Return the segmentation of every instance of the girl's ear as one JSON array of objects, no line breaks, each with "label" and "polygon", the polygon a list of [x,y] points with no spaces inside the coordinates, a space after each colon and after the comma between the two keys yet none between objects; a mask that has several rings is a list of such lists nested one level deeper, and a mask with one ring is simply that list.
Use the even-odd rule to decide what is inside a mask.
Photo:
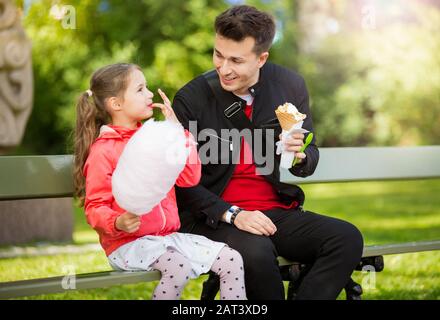
[{"label": "girl's ear", "polygon": [[107,107],[110,109],[108,110],[117,111],[121,110],[121,104],[118,98],[116,97],[111,97],[107,99]]}]

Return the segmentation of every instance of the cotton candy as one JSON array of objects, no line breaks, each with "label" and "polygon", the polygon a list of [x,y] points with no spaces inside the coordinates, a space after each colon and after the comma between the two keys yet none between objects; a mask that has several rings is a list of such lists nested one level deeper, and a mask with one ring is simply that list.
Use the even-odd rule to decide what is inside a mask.
[{"label": "cotton candy", "polygon": [[157,122],[152,119],[145,122],[142,126],[130,139],[126,145],[120,157],[112,177],[112,191],[117,204],[126,211],[139,215],[148,214],[154,206],[164,199],[175,183],[177,178],[184,168],[188,154],[185,135],[182,125],[168,121]]}]

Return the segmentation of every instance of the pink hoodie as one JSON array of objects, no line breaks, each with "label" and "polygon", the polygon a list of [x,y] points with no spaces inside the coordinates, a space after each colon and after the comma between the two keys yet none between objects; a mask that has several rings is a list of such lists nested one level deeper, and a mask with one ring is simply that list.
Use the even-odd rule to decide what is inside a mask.
[{"label": "pink hoodie", "polygon": [[[158,235],[163,236],[177,231],[180,226],[174,186],[169,192],[166,197],[148,214],[141,216],[141,225],[135,233],[128,233],[115,228],[115,219],[125,211],[117,205],[112,194],[111,178],[123,149],[128,141],[141,125],[139,123],[137,129],[131,129],[115,126],[103,126],[99,136],[91,146],[90,152],[84,167],[84,175],[86,179],[86,187],[85,210],[87,221],[97,232],[102,246],[107,256],[119,247],[140,237],[147,235]],[[175,184],[181,187],[190,187],[198,184],[201,176],[201,164],[198,156],[193,137],[189,131],[185,130],[190,149],[190,153],[183,171],[180,174]]]}]

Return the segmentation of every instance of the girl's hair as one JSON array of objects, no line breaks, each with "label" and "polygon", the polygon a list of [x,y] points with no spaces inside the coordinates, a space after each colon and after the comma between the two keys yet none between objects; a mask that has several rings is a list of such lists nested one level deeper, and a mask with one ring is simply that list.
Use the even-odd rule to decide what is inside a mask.
[{"label": "girl's hair", "polygon": [[118,97],[123,98],[125,92],[127,88],[131,72],[136,69],[141,70],[139,66],[133,64],[123,63],[118,63],[103,67],[94,72],[90,81],[90,86],[88,90],[80,95],[77,104],[77,115],[76,124],[74,132],[74,155],[75,155],[73,172],[75,191],[75,196],[80,200],[80,206],[84,206],[85,192],[85,178],[83,174],[83,169],[92,144],[99,135],[99,130],[101,126],[110,122],[111,117],[106,108],[106,100],[111,97]]}]

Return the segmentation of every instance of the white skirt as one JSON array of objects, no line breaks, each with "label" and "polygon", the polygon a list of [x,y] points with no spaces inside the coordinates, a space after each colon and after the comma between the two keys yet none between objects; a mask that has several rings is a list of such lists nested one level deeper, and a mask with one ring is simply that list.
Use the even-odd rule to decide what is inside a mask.
[{"label": "white skirt", "polygon": [[109,263],[115,270],[129,271],[154,270],[151,266],[158,258],[168,250],[175,250],[180,253],[188,259],[192,266],[192,271],[190,277],[193,279],[209,271],[220,251],[227,244],[213,241],[203,236],[192,234],[175,232],[166,236],[153,236],[149,235],[139,238],[120,247],[111,253],[108,257]]}]

